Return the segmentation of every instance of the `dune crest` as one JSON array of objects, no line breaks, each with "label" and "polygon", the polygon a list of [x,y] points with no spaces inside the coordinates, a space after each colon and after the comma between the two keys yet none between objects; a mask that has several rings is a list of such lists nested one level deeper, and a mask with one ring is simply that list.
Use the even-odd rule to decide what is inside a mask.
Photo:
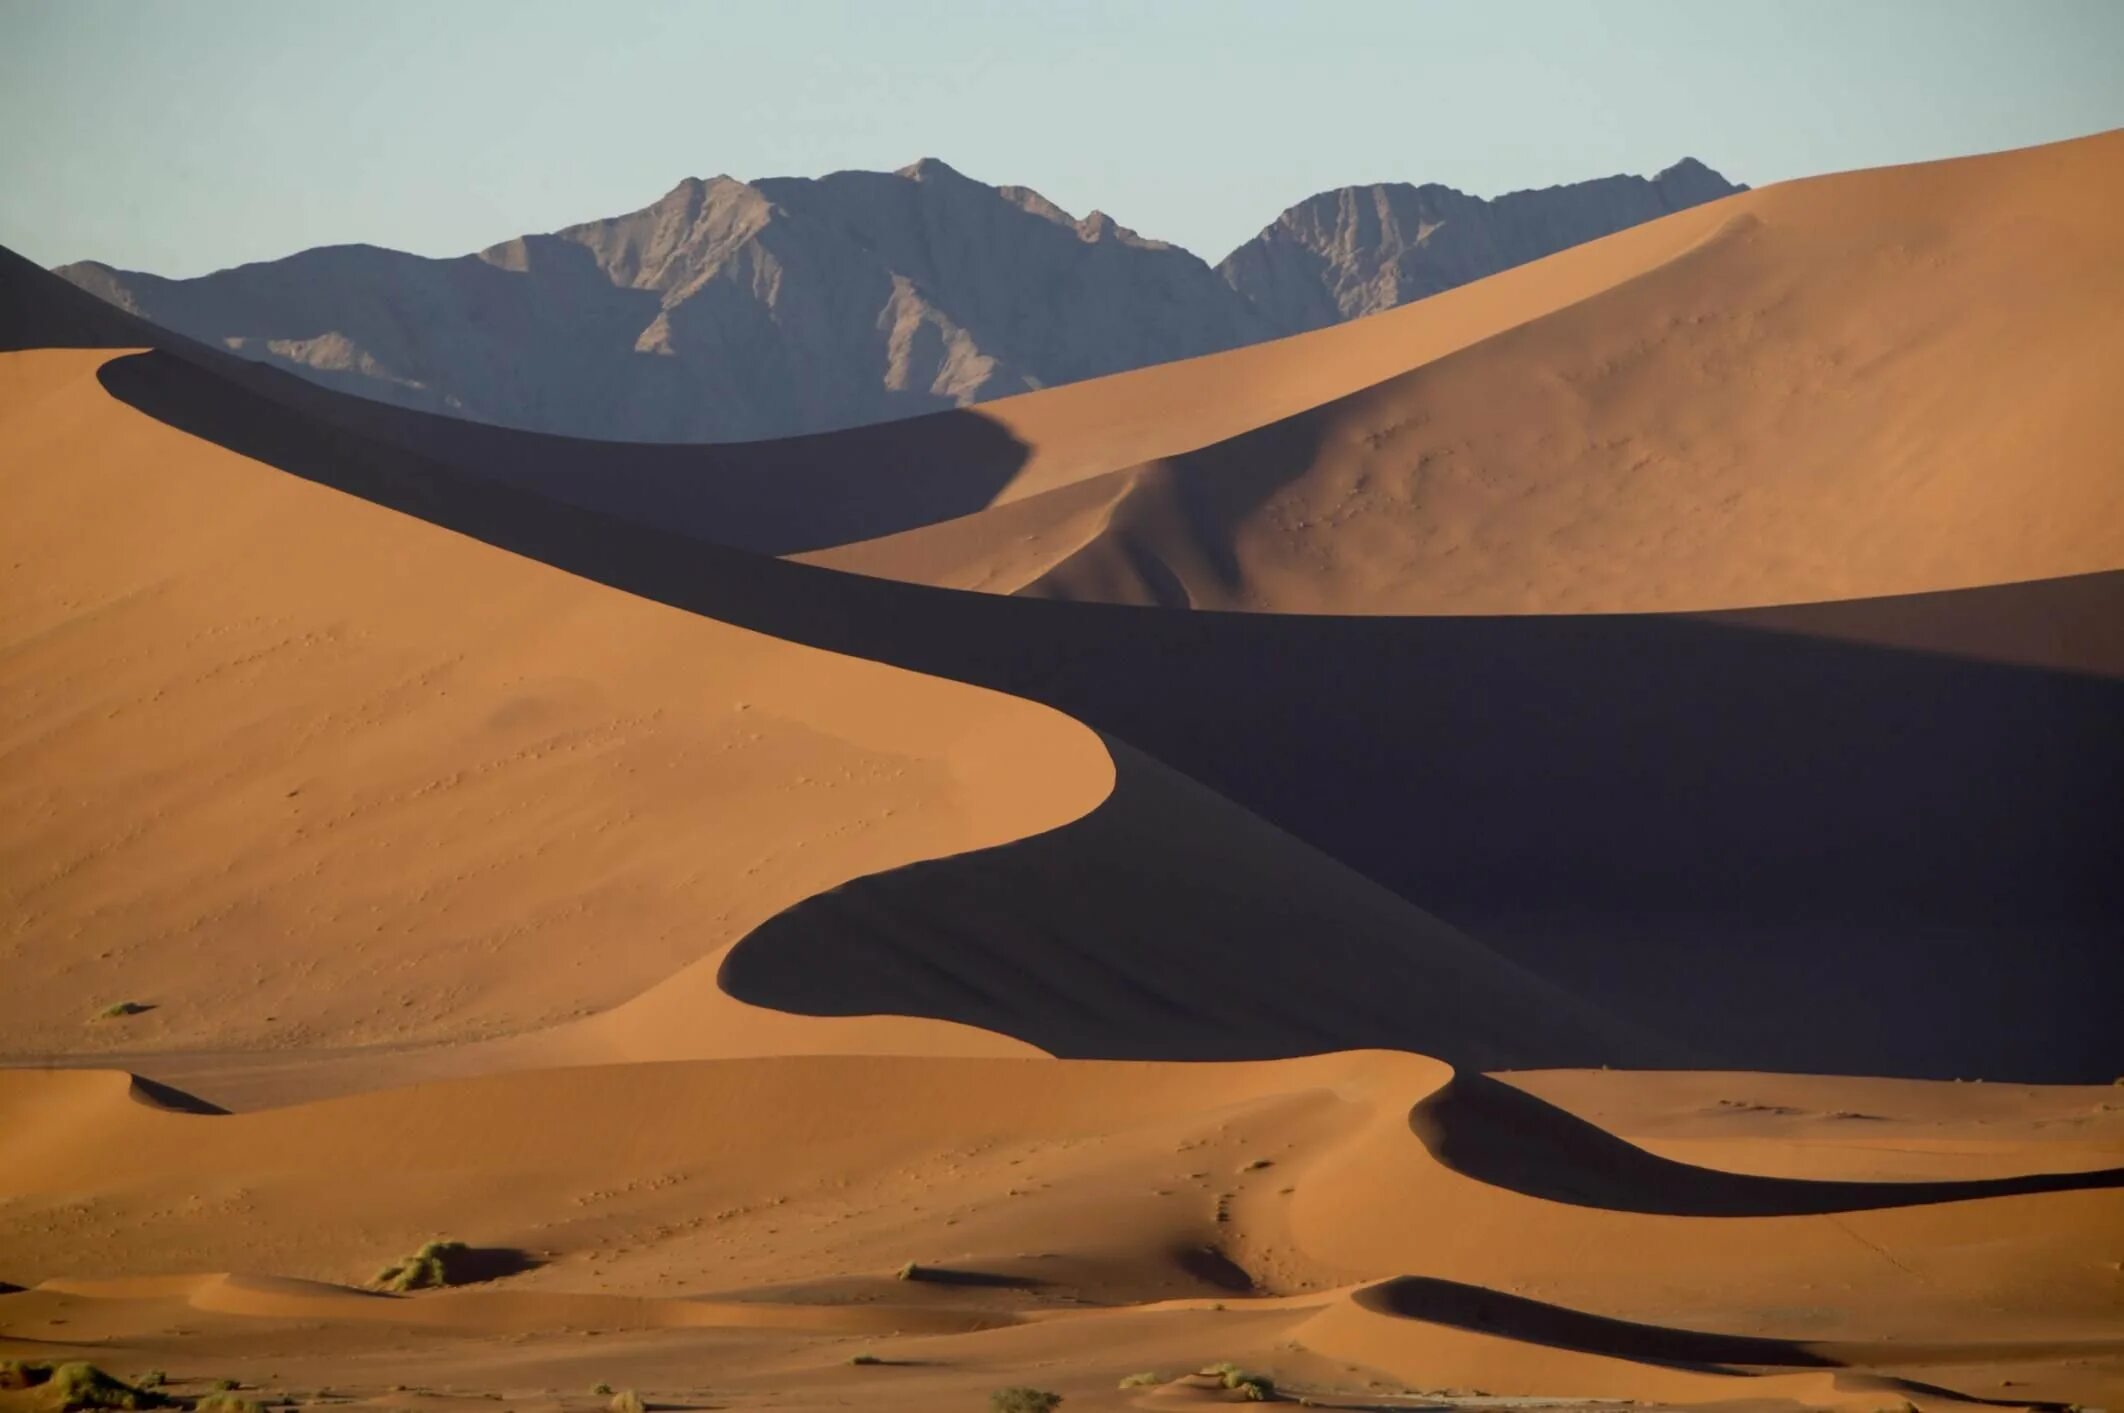
[{"label": "dune crest", "polygon": [[[2124,1389],[2116,1278],[2124,1240],[2124,1108],[2111,1084],[2043,1088],[1734,1072],[1745,1067],[2085,1079],[2112,1074],[2120,653],[2114,431],[2100,397],[2120,276],[2090,230],[2112,224],[2117,135],[2027,153],[1796,184],[1696,209],[1374,320],[958,416],[753,449],[609,446],[488,429],[352,400],[155,330],[5,256],[0,364],[0,906],[0,1331],[10,1355],[86,1354],[203,1399],[214,1381],[441,1413],[469,1393],[546,1413],[654,1407],[954,1408],[1028,1379],[1088,1406],[1182,1406],[1246,1392],[1187,1372],[1231,1359],[1301,1397],[1357,1409],[1494,1396],[1840,1408],[2109,1405]],[[2030,329],[2098,360],[2047,372],[1997,356]],[[772,557],[843,540],[900,583]],[[2058,239],[2043,269],[2011,267],[2000,210]]]},{"label": "dune crest", "polygon": [[[2124,1193],[2085,1174],[2082,1188],[1906,1206],[1849,1203],[1839,1215],[1685,1216],[1557,1204],[1445,1167],[1409,1129],[1408,1113],[1455,1081],[1450,1068],[1415,1055],[1364,1052],[1236,1065],[820,1056],[521,1071],[221,1117],[108,1104],[61,1142],[39,1141],[18,1122],[33,1107],[94,1077],[0,1071],[0,1198],[40,1201],[100,1174],[96,1232],[18,1230],[10,1274],[36,1287],[6,1300],[22,1310],[145,1301],[108,1318],[156,1320],[156,1300],[237,1316],[472,1331],[737,1326],[890,1337],[898,1358],[928,1358],[926,1340],[1015,1341],[1034,1328],[1093,1345],[1121,1337],[1151,1310],[1165,1332],[1147,1363],[1177,1363],[1206,1339],[1275,1347],[1286,1377],[1354,1362],[1433,1386],[1636,1399],[1791,1397],[1908,1383],[1932,1400],[1985,1395],[1971,1368],[2011,1368],[2027,1387],[2109,1388],[2073,1362],[2118,1357],[2108,1292],[2073,1238],[2116,1216]],[[505,1281],[398,1300],[356,1293],[379,1249],[398,1250],[441,1222],[476,1244],[525,1251],[530,1268]],[[252,1193],[242,1225],[202,1224],[181,1251],[136,1222],[210,1175]],[[2040,1285],[2042,1314],[2001,1312],[1997,1292]],[[910,1249],[939,1269],[935,1282],[892,1278]],[[322,1232],[303,1217],[327,1205],[342,1219]],[[1721,1272],[1716,1308],[1700,1292],[1705,1270]],[[1870,1148],[1863,1132],[1844,1141],[1855,1162]],[[2032,1139],[2022,1158],[2040,1167],[2047,1141]],[[195,1275],[231,1266],[277,1277]]]},{"label": "dune crest", "polygon": [[[1725,609],[1952,589],[2124,569],[2124,436],[2108,388],[2124,354],[2124,278],[2110,248],[2124,209],[2124,132],[2022,151],[1796,181],[1729,197],[1369,319],[1281,343],[1083,385],[1078,415],[1101,426],[1127,425],[1135,408],[1187,407],[1196,399],[1250,408],[1261,385],[1309,400],[1190,446],[1149,449],[1097,532],[1061,558],[1049,551],[1082,499],[1055,493],[1038,451],[1001,500],[1046,490],[1039,512],[1030,503],[804,557],[860,572],[1066,599],[1299,613],[1547,614]],[[986,411],[1036,448],[1041,410],[1006,399]],[[1401,349],[1401,367],[1382,368],[1381,343]],[[960,566],[986,563],[979,585]]]},{"label": "dune crest", "polygon": [[[1096,807],[1113,768],[1097,738],[1056,713],[986,692],[787,644],[617,593],[293,478],[163,426],[115,402],[95,378],[106,352],[0,354],[0,429],[12,448],[4,545],[18,579],[6,615],[6,901],[14,948],[4,1011],[10,1052],[399,1048],[533,1031],[618,1003],[721,948],[785,905],[856,874],[1040,831]],[[635,1034],[637,1051],[709,1054],[777,1044],[773,1026],[716,993],[664,1031]],[[1013,1042],[931,1023],[812,1022],[807,1047],[1023,1051]],[[98,1023],[95,1011],[115,999],[152,1003],[142,1014]]]}]

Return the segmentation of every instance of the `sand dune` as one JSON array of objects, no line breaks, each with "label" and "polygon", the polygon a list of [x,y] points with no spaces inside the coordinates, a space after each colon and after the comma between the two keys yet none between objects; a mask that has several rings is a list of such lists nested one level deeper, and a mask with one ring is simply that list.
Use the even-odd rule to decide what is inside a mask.
[{"label": "sand dune", "polygon": [[[715,444],[614,443],[517,431],[338,395],[277,369],[244,360],[138,320],[6,255],[9,283],[39,287],[23,322],[41,332],[14,345],[151,346],[176,350],[315,418],[517,487],[735,547],[778,553],[818,550],[947,520],[1186,452],[1286,418],[1479,341],[1677,254],[1702,237],[1701,212],[1688,212],[1602,241],[1425,300],[1438,317],[1411,324],[1404,310],[1340,327],[1013,397],[972,408],[836,432],[758,442]],[[1024,514],[1045,523],[1058,506],[1045,502]]]},{"label": "sand dune", "polygon": [[[327,427],[265,385],[230,379],[223,361],[180,346],[103,365],[105,390],[154,418],[262,461],[619,588],[772,635],[1033,698],[1138,748],[1640,1030],[1683,1042],[1692,1064],[2053,1080],[2106,1078],[2118,1068],[2107,1007],[2121,962],[2105,945],[2120,897],[2108,841],[2116,831],[2119,686],[2099,673],[2104,634],[2069,627],[2115,621],[2124,574],[1917,597],[1882,610],[1851,603],[1712,616],[1320,617],[1172,613],[950,593],[759,559],[662,528],[581,512],[369,434],[343,403]],[[1394,1042],[1477,1063],[1556,1063],[1576,1053],[1460,1050],[1463,1034],[1384,1035],[1366,1027],[1344,1043]],[[958,1004],[925,984],[868,1005],[959,1020],[1008,1012]],[[1886,986],[1941,1025],[1881,1026],[1873,996]],[[817,1013],[845,1013],[831,972],[813,972]],[[1247,1037],[1262,1057],[1296,1049],[1282,1027]],[[2008,944],[2039,960],[2001,977],[1993,959]],[[1112,1054],[1166,1054],[1138,1037]],[[1302,912],[1323,919],[1342,906],[1319,899]]]},{"label": "sand dune", "polygon": [[[2110,1282],[2085,1234],[2124,1232],[2117,1173],[2060,1179],[2066,1190],[1908,1205],[1909,1189],[1887,1182],[1832,1216],[1802,1215],[1819,1184],[1761,1179],[1795,1214],[1693,1218],[1543,1201],[1445,1167],[1407,1122],[1451,1078],[1444,1066],[1413,1056],[1373,1053],[1229,1066],[813,1057],[522,1072],[233,1116],[178,1114],[138,1104],[113,1074],[0,1073],[0,1192],[31,1217],[13,1223],[6,1276],[35,1288],[0,1305],[13,1328],[101,1305],[137,1335],[181,1307],[250,1319],[475,1331],[744,1327],[865,1336],[890,1357],[922,1358],[921,1338],[966,1341],[954,1364],[1029,1321],[1097,1349],[1105,1326],[1165,1310],[1155,1348],[1129,1357],[1183,1367],[1229,1351],[1276,1360],[1286,1378],[1343,1376],[1343,1362],[1425,1385],[1636,1398],[1804,1397],[1809,1383],[1871,1374],[1989,1397],[2002,1367],[2036,1398],[2057,1387],[2104,1397],[2118,1371]],[[527,1255],[532,1268],[502,1284],[398,1300],[350,1294],[380,1258],[439,1231]],[[153,1221],[206,1180],[229,1192],[230,1222],[201,1207],[178,1236]],[[1074,1390],[1133,1370],[1080,1356],[1055,1381]],[[934,1263],[938,1282],[892,1280],[904,1259]],[[1472,1336],[1467,1304],[1514,1315]],[[1883,1160],[1862,1135],[1842,1143],[1849,1164]],[[2124,1157],[2124,1118],[2108,1117],[2101,1142]],[[2047,1140],[2022,1143],[2024,1172],[2046,1164]],[[190,1275],[235,1267],[294,1279]],[[1562,1331],[1515,1328],[1546,1309]],[[1720,1272],[1717,1298],[1704,1298],[1703,1272]],[[1734,1152],[1782,1141],[1735,1136]],[[69,1113],[64,1133],[38,1116]]]},{"label": "sand dune", "polygon": [[1403,307],[1331,329],[984,404],[981,408],[820,436],[725,446],[624,445],[535,436],[348,399],[232,357],[224,370],[319,418],[509,483],[707,540],[915,582],[1083,599],[1326,613],[1546,613],[1714,609],[1930,591],[2110,570],[2124,565],[2124,516],[2106,390],[2124,289],[2106,252],[2119,198],[2116,133],[2022,151],[1785,183],[1706,204]]},{"label": "sand dune", "polygon": [[[1224,1397],[1178,1374],[1234,1358],[1331,1407],[1407,1406],[1407,1390],[1824,1408],[2108,1403],[2123,1392],[2124,1114],[2115,1090],[1734,1073],[1741,1066],[2080,1081],[2115,1074],[2115,833],[2124,695],[2111,455],[2096,399],[2116,277],[2074,233],[2106,210],[2115,140],[1795,185],[1680,216],[1381,319],[948,420],[740,454],[564,443],[360,404],[153,332],[14,261],[0,371],[0,899],[6,914],[0,1084],[0,1340],[6,1354],[169,1369],[187,1396],[218,1375],[422,1410],[480,1403],[591,1413],[607,1381],[673,1406],[949,1408],[1032,1382],[1091,1407],[1182,1407]],[[1468,492],[1510,506],[1450,574],[1416,553],[1389,477],[1322,536],[1313,500],[1437,437],[1532,475]],[[918,530],[962,592],[762,557],[831,528],[906,529],[975,503],[987,518]],[[437,1236],[469,1241],[479,1269],[462,1288],[391,1297],[368,1288],[377,1268]],[[1563,435],[1613,412],[1667,448],[1578,517],[1624,439]],[[1996,358],[2007,329],[2043,328],[2095,357],[2061,369]],[[1990,202],[2053,241],[2052,263],[2009,270]],[[1084,596],[1327,610],[1315,618],[1051,601]],[[882,474],[972,447],[911,498]],[[1972,280],[1968,319],[1928,321],[1925,300]],[[1420,567],[1396,617],[1371,573]],[[2009,433],[2041,473],[1995,477]],[[863,551],[920,568],[914,537]],[[1763,485],[1726,507],[1721,475]]]},{"label": "sand dune", "polygon": [[[1111,397],[1123,422],[1168,392],[1182,410],[1204,394],[1198,380],[1230,380],[1210,397],[1253,409],[1258,379],[1293,397],[1255,430],[1153,451],[1099,492],[1106,522],[1087,540],[1079,528],[1086,490],[806,557],[859,572],[1072,599],[1308,613],[1562,613],[1715,609],[1949,589],[2124,568],[2124,466],[2109,384],[2124,361],[2124,287],[2110,237],[2124,211],[2124,133],[2025,151],[1792,182],[1724,199],[1380,316],[1298,340],[1085,385],[1078,398]],[[1003,401],[987,411],[1037,447],[1036,413]],[[1015,479],[1007,498],[1055,485],[1043,465]],[[1382,343],[1407,360],[1387,377]]]},{"label": "sand dune", "polygon": [[[1098,804],[1113,776],[1097,738],[1054,713],[988,693],[784,644],[596,586],[259,466],[117,405],[95,380],[106,353],[0,354],[0,431],[11,447],[4,549],[15,579],[6,620],[6,908],[12,947],[4,1026],[13,1053],[138,1049],[398,1046],[532,1030],[619,1003],[728,944],[781,907],[856,874],[1049,828]],[[857,1047],[1019,1049],[943,1026],[841,1026]],[[713,1054],[744,1017],[697,1009],[683,1047]],[[154,1009],[99,1022],[100,1008],[126,1000]]]},{"label": "sand dune", "polygon": [[[144,416],[111,397],[107,351],[4,354],[6,435],[24,454],[10,491],[9,554],[32,589],[10,604],[9,906],[19,980],[2,1003],[13,1056],[112,1054],[234,1105],[525,1065],[808,1051],[1216,1056],[1303,1053],[1357,1043],[1419,1047],[1470,1063],[1547,1065],[1673,1059],[1654,1027],[1624,1027],[1225,801],[1137,756],[1121,801],[1108,747],[1057,713],[988,692],[796,646],[615,591],[290,476]],[[1098,828],[1008,862],[983,860],[998,901],[971,927],[968,890],[917,885],[891,919],[922,934],[914,975],[942,979],[945,997],[986,996],[964,1014],[898,986],[863,983],[889,952],[860,946],[831,961],[775,944],[749,953],[747,1006],[716,980],[731,944],[781,911],[857,876],[1042,833],[1090,811]],[[1345,963],[1325,969],[1285,945],[1291,930],[1333,941]],[[246,405],[240,389],[192,374],[193,406]],[[377,475],[420,478],[424,466],[384,460]],[[1108,971],[1095,983],[1065,979],[1089,960]],[[1233,891],[1234,873],[1262,880],[1259,897]],[[148,1009],[104,1019],[118,1001]]]}]

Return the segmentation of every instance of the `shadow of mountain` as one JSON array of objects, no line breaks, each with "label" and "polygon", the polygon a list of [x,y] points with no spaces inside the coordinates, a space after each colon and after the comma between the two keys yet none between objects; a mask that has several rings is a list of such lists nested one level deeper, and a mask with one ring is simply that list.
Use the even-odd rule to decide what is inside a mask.
[{"label": "shadow of mountain", "polygon": [[1800,1180],[1733,1173],[1676,1162],[1641,1149],[1522,1090],[1487,1076],[1462,1073],[1410,1110],[1409,1127],[1441,1164],[1470,1178],[1532,1197],[1605,1210],[1692,1217],[1750,1217],[1811,1215],[1902,1207],[2036,1193],[2124,1188],[2124,1168],[1953,1181],[1891,1182]]},{"label": "shadow of mountain", "polygon": [[[1728,1067],[2054,1080],[2109,1079],[2124,1063],[2109,1000],[2124,990],[2124,871],[2115,867],[2124,806],[2124,681],[1809,635],[1802,610],[1782,610],[1776,633],[1725,620],[1657,615],[1542,618],[1288,618],[1000,599],[846,576],[732,550],[541,497],[363,435],[350,398],[331,426],[165,352],[110,362],[103,385],[139,411],[288,471],[628,591],[773,635],[1042,700],[1153,756],[1502,950],[1537,973]],[[2054,593],[2071,613],[2124,612],[2124,573],[2061,582]],[[1921,596],[1921,611],[1950,620],[1985,591]],[[483,430],[464,423],[466,464],[480,459]]]}]

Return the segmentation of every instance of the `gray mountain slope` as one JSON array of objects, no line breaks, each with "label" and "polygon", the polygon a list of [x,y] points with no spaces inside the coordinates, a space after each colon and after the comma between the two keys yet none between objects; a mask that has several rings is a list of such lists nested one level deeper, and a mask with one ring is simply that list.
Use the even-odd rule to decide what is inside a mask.
[{"label": "gray mountain slope", "polygon": [[1326,191],[1292,208],[1218,265],[1219,272],[1283,332],[1300,332],[1392,308],[1658,217],[1744,190],[1690,157],[1649,179],[1627,175],[1482,199],[1439,185],[1382,184]]},{"label": "gray mountain slope", "polygon": [[1648,179],[1621,177],[1482,201],[1442,187],[1382,186],[1325,193],[1294,207],[1215,270],[1183,249],[1141,237],[1099,211],[1079,220],[1026,187],[991,187],[930,158],[893,173],[844,172],[817,179],[688,179],[645,209],[440,260],[368,246],[331,246],[181,281],[84,262],[57,272],[107,301],[191,336],[288,369],[326,386],[415,408],[537,431],[644,442],[757,440],[895,419],[1255,342],[1376,311],[1736,189],[1693,160]]}]

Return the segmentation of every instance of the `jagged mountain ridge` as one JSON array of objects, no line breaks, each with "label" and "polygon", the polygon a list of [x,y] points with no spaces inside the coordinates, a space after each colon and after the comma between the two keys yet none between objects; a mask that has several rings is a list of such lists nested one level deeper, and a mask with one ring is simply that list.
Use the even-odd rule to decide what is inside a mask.
[{"label": "jagged mountain ridge", "polygon": [[820,178],[690,178],[641,211],[505,241],[475,254],[438,260],[364,245],[333,246],[179,281],[83,261],[57,273],[123,309],[345,392],[528,430],[631,441],[726,441],[782,436],[910,416],[1248,344],[1389,307],[1738,188],[1691,159],[1653,178],[1619,177],[1483,201],[1439,186],[1345,188],[1295,206],[1215,269],[1182,248],[1142,237],[1097,210],[1080,220],[1027,187],[990,187],[928,157],[895,173],[843,172]]},{"label": "jagged mountain ridge", "polygon": [[1285,211],[1275,222],[1220,263],[1218,272],[1284,332],[1301,332],[1396,307],[1650,220],[1745,190],[1693,158],[1686,158],[1651,178],[1626,175],[1481,199],[1442,185],[1377,184],[1326,191]]}]

